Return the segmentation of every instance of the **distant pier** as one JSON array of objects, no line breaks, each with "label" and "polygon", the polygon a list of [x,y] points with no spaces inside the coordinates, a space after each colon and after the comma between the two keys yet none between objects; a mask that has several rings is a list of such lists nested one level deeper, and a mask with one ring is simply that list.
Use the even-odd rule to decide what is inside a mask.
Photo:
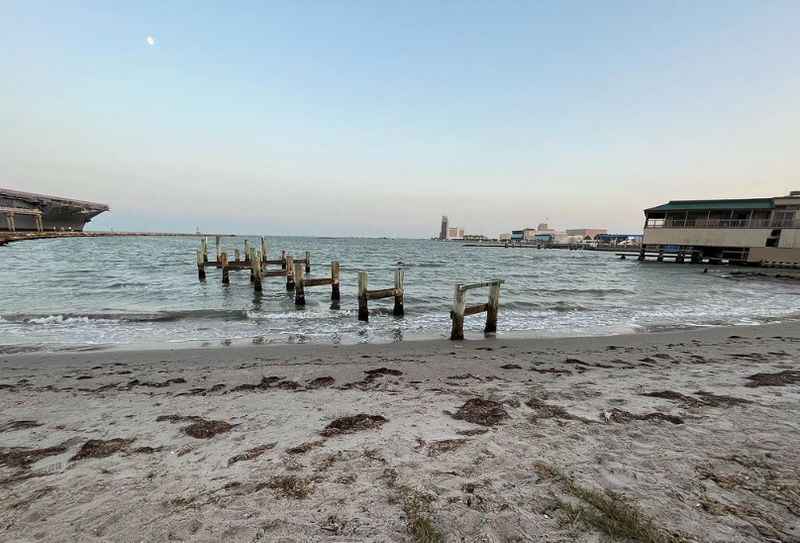
[{"label": "distant pier", "polygon": [[[54,231],[32,232],[20,232],[0,231],[0,246],[19,241],[46,239],[77,238],[112,237],[177,237],[200,238],[207,235],[216,235],[216,234],[182,233],[152,232],[121,232],[99,231]],[[226,237],[238,237],[235,235],[229,234],[225,234]]]}]

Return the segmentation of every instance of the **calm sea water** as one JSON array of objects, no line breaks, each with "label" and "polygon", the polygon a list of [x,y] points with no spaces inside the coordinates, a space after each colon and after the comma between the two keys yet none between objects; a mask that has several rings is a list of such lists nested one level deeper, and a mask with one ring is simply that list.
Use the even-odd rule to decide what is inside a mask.
[{"label": "calm sea water", "polygon": [[[342,297],[340,309],[331,309],[329,287],[307,289],[307,307],[297,310],[282,278],[266,279],[263,295],[255,295],[247,272],[231,272],[231,286],[221,286],[219,270],[209,269],[206,283],[197,280],[195,253],[200,241],[189,238],[89,238],[24,242],[0,248],[0,349],[5,351],[78,349],[96,346],[193,346],[235,343],[328,343],[389,342],[412,338],[447,337],[454,284],[503,277],[498,334],[534,336],[599,335],[636,331],[727,324],[754,324],[800,316],[800,291],[795,283],[772,279],[732,277],[729,268],[713,268],[705,275],[700,266],[621,261],[608,252],[463,247],[457,243],[416,240],[269,238],[270,258],[276,258],[282,248],[299,257],[308,249],[312,254],[312,276],[327,276],[331,259],[339,259],[342,267]],[[406,269],[405,318],[391,316],[391,300],[371,301],[371,321],[367,324],[357,321],[356,283],[358,270],[369,271],[370,288],[391,287],[395,267]],[[467,317],[467,336],[481,337],[484,316]],[[228,251],[242,246],[244,238],[228,238],[223,242]],[[485,302],[482,290],[468,295],[468,304]]]}]

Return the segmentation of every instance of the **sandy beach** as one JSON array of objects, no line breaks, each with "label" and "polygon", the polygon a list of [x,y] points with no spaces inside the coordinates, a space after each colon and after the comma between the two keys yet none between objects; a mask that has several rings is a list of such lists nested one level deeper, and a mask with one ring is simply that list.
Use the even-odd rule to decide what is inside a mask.
[{"label": "sandy beach", "polygon": [[493,339],[460,342],[428,341],[352,346],[254,346],[189,350],[0,355],[0,541],[498,541],[604,541],[611,537],[644,541],[800,542],[800,324],[788,323],[756,327],[717,328],[656,334],[566,339]]}]

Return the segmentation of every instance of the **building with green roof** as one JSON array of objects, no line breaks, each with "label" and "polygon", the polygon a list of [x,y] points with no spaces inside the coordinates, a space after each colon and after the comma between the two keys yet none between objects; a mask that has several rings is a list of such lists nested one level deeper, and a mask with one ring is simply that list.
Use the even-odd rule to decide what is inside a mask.
[{"label": "building with green roof", "polygon": [[698,200],[675,200],[645,210],[644,240],[643,251],[652,251],[675,254],[678,261],[683,261],[684,254],[696,263],[706,258],[713,262],[727,260],[733,263],[795,266],[800,265],[800,190],[785,196],[765,198]]}]

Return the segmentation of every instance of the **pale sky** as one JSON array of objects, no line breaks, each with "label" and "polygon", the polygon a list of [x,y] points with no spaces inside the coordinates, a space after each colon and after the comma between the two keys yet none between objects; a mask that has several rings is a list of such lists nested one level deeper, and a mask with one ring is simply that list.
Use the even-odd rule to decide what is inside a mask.
[{"label": "pale sky", "polygon": [[606,227],[615,232],[641,232],[643,208],[680,198],[772,196],[800,188],[800,1],[793,1],[363,2],[42,2],[25,0],[0,3],[0,186],[110,203],[113,211],[94,220],[93,229],[212,231],[269,234],[431,237],[444,213],[469,233],[496,234],[547,220],[556,227]]}]

